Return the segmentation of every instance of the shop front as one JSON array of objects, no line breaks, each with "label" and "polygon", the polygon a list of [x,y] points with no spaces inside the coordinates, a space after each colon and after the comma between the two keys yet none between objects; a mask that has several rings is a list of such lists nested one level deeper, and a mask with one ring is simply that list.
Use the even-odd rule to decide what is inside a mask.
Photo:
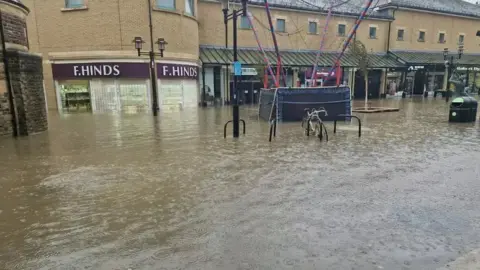
[{"label": "shop front", "polygon": [[[55,84],[58,111],[76,112],[81,111],[90,111],[94,113],[125,112],[135,113],[140,112],[151,112],[152,101],[150,75],[148,63],[142,62],[96,62],[80,63],[52,63],[52,71]],[[166,109],[190,107],[193,101],[196,107],[198,92],[198,67],[194,65],[188,65],[173,63],[157,63],[159,105],[161,110]]]}]

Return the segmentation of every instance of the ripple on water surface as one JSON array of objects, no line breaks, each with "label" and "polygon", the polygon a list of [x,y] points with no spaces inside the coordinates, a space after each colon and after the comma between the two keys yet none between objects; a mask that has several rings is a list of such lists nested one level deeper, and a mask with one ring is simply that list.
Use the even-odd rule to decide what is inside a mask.
[{"label": "ripple on water surface", "polygon": [[50,116],[50,132],[35,137],[0,141],[0,150],[10,155],[0,155],[0,166],[5,173],[0,177],[0,258],[0,269],[189,269],[373,269],[380,266],[386,269],[435,269],[470,249],[478,248],[480,216],[478,195],[480,172],[478,164],[480,141],[478,125],[458,125],[446,123],[447,108],[444,101],[382,101],[401,108],[401,112],[361,116],[364,127],[362,138],[357,137],[355,125],[341,124],[337,135],[331,134],[328,143],[304,137],[298,123],[280,124],[277,139],[267,143],[268,125],[254,117],[256,108],[243,108],[242,115],[247,121],[247,135],[239,140],[223,139],[223,124],[231,118],[230,108],[213,108],[164,113],[157,119],[140,115],[70,115],[66,117]]}]

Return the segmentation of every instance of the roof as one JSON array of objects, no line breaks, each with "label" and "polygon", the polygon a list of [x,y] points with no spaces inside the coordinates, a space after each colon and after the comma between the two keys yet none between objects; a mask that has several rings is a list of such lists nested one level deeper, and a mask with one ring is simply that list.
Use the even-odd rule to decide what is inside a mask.
[{"label": "roof", "polygon": [[[300,10],[304,10],[323,13],[328,13],[329,2],[332,1],[334,5],[333,12],[334,14],[342,16],[359,16],[365,5],[365,0],[268,0],[269,6],[272,7],[284,8]],[[385,13],[379,12],[374,8],[377,7],[372,5],[368,11],[367,16],[373,19],[384,19],[393,20],[393,17]],[[264,0],[249,0],[247,5],[257,5],[264,6]],[[231,2],[235,2],[239,3],[241,0],[228,0]]]},{"label": "roof", "polygon": [[[233,53],[232,49],[227,49],[218,47],[206,46],[200,46],[200,59],[204,65],[205,64],[227,65],[232,63],[233,59]],[[286,66],[303,67],[308,67],[313,65],[316,57],[316,51],[298,50],[281,50],[282,64]],[[258,49],[248,48],[238,48],[238,60],[244,65],[264,65],[264,62],[262,54]],[[392,56],[385,54],[370,54],[371,68],[387,68],[404,67],[405,65],[399,62]],[[323,52],[320,57],[319,66],[329,67],[333,65],[337,56],[337,52]],[[341,64],[344,67],[358,67],[358,59],[353,55],[347,53],[342,59]],[[271,64],[276,63],[276,58],[274,50],[265,50]]]},{"label": "roof", "polygon": [[[444,65],[445,61],[444,59],[443,52],[430,52],[408,51],[393,51],[389,53],[391,53],[393,57],[398,57],[398,61],[402,61],[408,65],[426,65],[431,64],[440,65]],[[464,66],[480,66],[480,55],[476,54],[463,54],[460,60],[456,60],[454,61],[457,63]],[[451,53],[450,56],[453,56],[458,59],[458,55]]]},{"label": "roof", "polygon": [[395,6],[406,8],[410,8],[415,9],[426,11],[437,12],[454,15],[463,16],[475,17],[480,18],[480,5],[478,5],[461,0],[381,0],[382,3],[379,7],[380,9]]}]

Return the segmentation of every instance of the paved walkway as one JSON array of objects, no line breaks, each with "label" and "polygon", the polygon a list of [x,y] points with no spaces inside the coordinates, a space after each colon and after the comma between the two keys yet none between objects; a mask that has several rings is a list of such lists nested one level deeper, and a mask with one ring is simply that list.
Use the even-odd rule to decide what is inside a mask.
[{"label": "paved walkway", "polygon": [[480,270],[480,248],[469,253],[464,256],[460,257],[454,261],[441,268],[436,270]]}]

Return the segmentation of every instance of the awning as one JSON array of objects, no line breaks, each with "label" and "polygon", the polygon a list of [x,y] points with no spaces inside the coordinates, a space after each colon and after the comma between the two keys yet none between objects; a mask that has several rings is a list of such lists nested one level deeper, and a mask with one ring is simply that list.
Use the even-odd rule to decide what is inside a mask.
[{"label": "awning", "polygon": [[[444,65],[445,63],[443,52],[422,52],[400,51],[394,51],[390,53],[391,55],[407,65],[415,65],[419,66],[424,65]],[[474,54],[463,54],[461,59],[458,61],[458,54],[451,53],[448,57],[454,56],[455,62],[457,65],[466,66],[480,66],[480,55]]]},{"label": "awning", "polygon": [[[200,49],[200,60],[203,64],[210,65],[230,65],[233,61],[233,50],[223,48],[202,46]],[[313,65],[316,57],[316,51],[310,51],[300,50],[296,51],[290,50],[281,51],[282,63],[284,66],[295,67],[309,67]],[[246,48],[238,48],[238,60],[244,65],[264,65],[263,55],[258,49]],[[405,65],[399,62],[393,57],[387,54],[369,54],[371,64],[371,68],[392,68],[405,67]],[[320,60],[318,64],[321,67],[329,67],[333,65],[337,55],[337,52],[325,52],[320,55]],[[358,67],[358,59],[353,55],[346,53],[341,61],[341,67]],[[265,50],[271,64],[274,65],[276,62],[276,56],[274,51],[270,50]]]}]

